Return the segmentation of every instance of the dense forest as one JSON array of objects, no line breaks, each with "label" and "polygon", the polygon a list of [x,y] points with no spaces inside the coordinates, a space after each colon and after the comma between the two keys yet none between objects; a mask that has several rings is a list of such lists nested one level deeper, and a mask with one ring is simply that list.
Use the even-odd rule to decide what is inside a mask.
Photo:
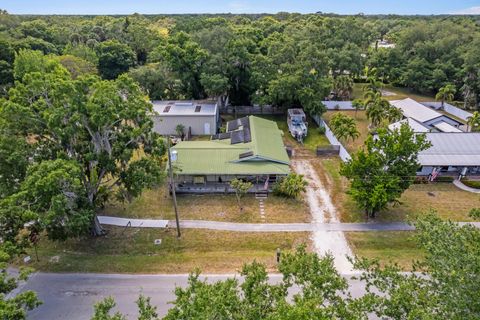
[{"label": "dense forest", "polygon": [[[27,54],[27,50],[37,50],[55,59],[76,78],[85,74],[97,74],[104,79],[116,79],[120,74],[128,73],[152,99],[194,99],[215,98],[222,104],[242,105],[253,104],[270,104],[278,106],[298,105],[313,113],[321,107],[321,101],[328,97],[335,99],[349,99],[352,83],[365,80],[365,69],[376,69],[376,74],[385,83],[406,87],[421,93],[434,94],[445,85],[452,84],[456,89],[455,99],[469,109],[478,108],[480,103],[480,29],[478,17],[440,16],[436,17],[368,16],[341,16],[318,14],[305,15],[285,13],[273,15],[143,15],[135,14],[128,16],[17,16],[0,11],[0,93],[5,97],[22,72],[15,72],[14,60]],[[382,39],[396,45],[392,48],[384,48],[377,45]]]}]

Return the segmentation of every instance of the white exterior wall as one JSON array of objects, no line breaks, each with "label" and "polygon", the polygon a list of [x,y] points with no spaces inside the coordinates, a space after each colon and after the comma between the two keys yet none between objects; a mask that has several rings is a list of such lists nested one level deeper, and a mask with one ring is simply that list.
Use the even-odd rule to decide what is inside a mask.
[{"label": "white exterior wall", "polygon": [[459,123],[457,121],[450,118],[446,116],[442,116],[438,118],[437,118],[424,122],[425,125],[429,126],[433,126],[433,124],[441,121],[445,122],[455,127],[459,127]]},{"label": "white exterior wall", "polygon": [[[449,113],[465,121],[467,121],[469,117],[473,116],[472,115],[472,114],[466,111],[456,107],[445,102],[444,106],[444,110]],[[421,104],[423,104],[431,107],[437,110],[441,108],[441,102],[425,102]]]},{"label": "white exterior wall", "polygon": [[[175,129],[178,124],[181,124],[185,126],[185,134],[187,134],[190,126],[192,135],[206,135],[204,134],[212,135],[217,132],[217,115],[201,116],[167,116],[157,115],[153,116],[154,126],[154,131],[162,135],[175,135],[176,133]],[[207,123],[210,129],[209,133],[205,133],[205,124]]]}]

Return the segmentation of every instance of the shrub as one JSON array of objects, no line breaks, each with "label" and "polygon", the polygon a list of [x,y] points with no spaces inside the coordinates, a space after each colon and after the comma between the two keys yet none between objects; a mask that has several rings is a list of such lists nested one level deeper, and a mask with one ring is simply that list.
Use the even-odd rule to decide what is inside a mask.
[{"label": "shrub", "polygon": [[449,176],[439,176],[433,181],[443,183],[452,183],[454,180],[454,178]]},{"label": "shrub", "polygon": [[462,183],[467,186],[472,188],[479,189],[480,189],[480,181],[469,180],[464,178],[463,180],[462,178]]},{"label": "shrub", "polygon": [[416,184],[428,184],[429,180],[428,182],[428,177],[424,176],[416,176],[413,183]]},{"label": "shrub", "polygon": [[301,192],[305,191],[308,184],[302,175],[294,174],[296,173],[292,173],[275,184],[273,190],[274,194],[285,197],[290,198],[295,198],[299,196]]},{"label": "shrub", "polygon": [[317,129],[320,134],[325,134],[326,130],[327,129],[323,126],[319,126],[321,127],[317,127],[319,128]]}]

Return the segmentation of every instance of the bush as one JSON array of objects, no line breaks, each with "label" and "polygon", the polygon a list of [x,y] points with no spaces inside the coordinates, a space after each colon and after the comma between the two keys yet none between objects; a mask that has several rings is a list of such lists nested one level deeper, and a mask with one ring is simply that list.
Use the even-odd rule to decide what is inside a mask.
[{"label": "bush", "polygon": [[433,181],[443,183],[452,183],[454,180],[454,178],[449,176],[439,176]]},{"label": "bush", "polygon": [[426,176],[416,176],[413,183],[416,184],[428,184],[429,182],[428,177]]},{"label": "bush", "polygon": [[463,180],[462,178],[462,183],[467,186],[472,188],[479,189],[480,189],[480,181],[469,180],[465,178]]},{"label": "bush", "polygon": [[273,191],[275,195],[281,196],[289,198],[295,198],[299,196],[301,192],[305,191],[308,184],[304,179],[303,175],[299,175],[294,173],[291,173],[286,177],[281,180],[274,185]]},{"label": "bush", "polygon": [[317,129],[320,134],[325,134],[326,130],[327,129],[323,126],[319,126],[321,127],[317,127],[319,128]]}]

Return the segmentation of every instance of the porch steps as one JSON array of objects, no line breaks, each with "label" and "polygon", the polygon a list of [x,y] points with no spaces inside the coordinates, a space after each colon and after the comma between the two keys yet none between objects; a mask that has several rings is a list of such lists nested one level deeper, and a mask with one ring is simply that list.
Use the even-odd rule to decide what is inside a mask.
[{"label": "porch steps", "polygon": [[258,199],[264,199],[268,198],[268,192],[264,191],[266,192],[255,192],[255,198]]}]

